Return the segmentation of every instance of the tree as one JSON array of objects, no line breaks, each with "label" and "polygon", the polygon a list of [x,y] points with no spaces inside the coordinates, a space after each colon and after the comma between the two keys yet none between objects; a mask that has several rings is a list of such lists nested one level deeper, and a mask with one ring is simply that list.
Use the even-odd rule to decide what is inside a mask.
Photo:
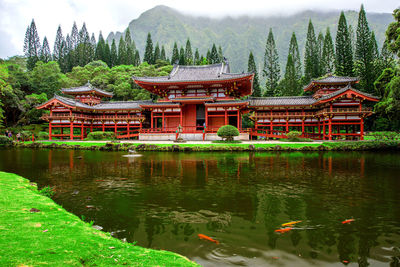
[{"label": "tree", "polygon": [[394,9],[393,16],[395,20],[394,22],[390,23],[386,31],[386,37],[388,45],[388,48],[399,57],[400,57],[400,8]]},{"label": "tree", "polygon": [[104,61],[109,67],[111,64],[111,56],[110,47],[108,43],[105,43],[104,46]]},{"label": "tree", "polygon": [[193,55],[191,45],[189,38],[188,38],[186,43],[185,52],[185,63],[188,65],[193,65]]},{"label": "tree", "polygon": [[218,63],[220,62],[219,57],[219,55],[215,44],[213,42],[213,44],[210,54],[210,62],[208,63],[213,64]]},{"label": "tree", "polygon": [[357,36],[355,58],[356,62],[355,69],[356,73],[360,78],[360,85],[361,89],[372,94],[374,90],[373,83],[376,77],[374,74],[373,60],[373,45],[371,39],[371,33],[368,24],[365,12],[363,5],[361,7],[359,14],[357,29]]},{"label": "tree", "polygon": [[179,52],[176,41],[174,44],[174,45],[171,58],[171,64],[178,64],[179,60]]},{"label": "tree", "polygon": [[63,60],[64,54],[64,46],[63,41],[64,43],[64,38],[62,32],[62,31],[60,24],[57,30],[54,46],[53,53],[53,60],[57,61],[61,66],[60,62]]},{"label": "tree", "polygon": [[335,53],[333,44],[329,28],[329,26],[326,31],[326,35],[325,35],[321,62],[322,68],[322,72],[323,74],[330,73],[334,73],[335,61]]},{"label": "tree", "polygon": [[151,64],[153,64],[153,43],[151,38],[151,34],[149,33],[148,32],[147,38],[145,51],[144,58],[143,60],[148,63]]},{"label": "tree", "polygon": [[134,66],[139,66],[141,64],[140,55],[138,50],[136,50],[134,60]]},{"label": "tree", "polygon": [[299,80],[300,80],[302,76],[302,72],[300,56],[297,40],[295,33],[296,32],[293,32],[291,38],[289,46],[289,52],[288,54],[292,55],[292,59],[295,66],[296,75],[296,79]]},{"label": "tree", "polygon": [[25,55],[27,58],[27,66],[28,70],[32,70],[39,59],[41,47],[40,43],[40,39],[38,34],[34,20],[32,19],[30,26],[28,26],[25,36],[24,47],[24,51]]},{"label": "tree", "polygon": [[118,55],[116,46],[115,39],[113,39],[111,47],[110,56],[110,61],[111,65],[110,67],[116,66],[118,62]]},{"label": "tree", "polygon": [[235,136],[239,136],[239,132],[237,128],[231,125],[224,125],[220,127],[217,132],[217,135],[222,138],[229,142],[229,141],[233,141]]},{"label": "tree", "polygon": [[186,65],[185,58],[185,51],[183,47],[180,48],[179,59],[179,65]]},{"label": "tree", "polygon": [[252,96],[255,97],[261,97],[261,88],[259,83],[258,72],[256,66],[254,57],[252,52],[250,52],[248,62],[248,72],[250,72],[254,73],[253,86],[253,91]]},{"label": "tree", "polygon": [[92,54],[93,55],[92,47],[89,34],[87,30],[86,25],[84,22],[83,25],[80,31],[79,30],[78,41],[78,45],[77,45],[75,54],[76,56],[76,61],[77,65],[82,66],[86,65],[87,64],[93,60]]},{"label": "tree", "polygon": [[160,59],[164,61],[166,61],[167,60],[166,55],[166,54],[165,50],[164,45],[162,45]]},{"label": "tree", "polygon": [[379,52],[377,43],[374,31],[371,31],[371,37],[370,37],[372,49],[372,59],[375,60],[379,58]]},{"label": "tree", "polygon": [[98,41],[96,46],[95,55],[95,60],[102,60],[100,61],[106,62],[105,59],[105,41],[103,37],[102,32],[100,32],[99,35]]},{"label": "tree", "polygon": [[117,65],[125,65],[126,63],[127,53],[126,44],[122,36],[121,36],[119,41],[118,48],[118,56]]},{"label": "tree", "polygon": [[134,64],[134,60],[136,48],[134,41],[132,40],[130,31],[128,27],[125,33],[126,54],[125,64],[128,65],[132,65]]},{"label": "tree", "polygon": [[336,37],[335,52],[336,50],[335,70],[337,75],[342,76],[353,76],[353,54],[351,41],[348,30],[346,19],[343,10],[340,15]]},{"label": "tree", "polygon": [[319,76],[324,75],[321,62],[322,58],[323,49],[324,41],[324,36],[321,31],[319,34],[317,40],[317,46],[318,56],[319,68],[319,72],[318,70]]},{"label": "tree", "polygon": [[388,68],[393,67],[394,61],[394,54],[390,51],[388,47],[388,43],[387,40],[385,40],[382,46],[381,53],[382,64],[384,69]]},{"label": "tree", "polygon": [[156,63],[158,59],[159,60],[161,57],[160,50],[158,42],[157,41],[154,51],[153,58],[153,62]]},{"label": "tree", "polygon": [[40,55],[39,59],[45,63],[49,62],[51,59],[51,54],[49,46],[47,39],[47,37],[44,37],[43,43],[41,47],[40,54]]},{"label": "tree", "polygon": [[32,85],[33,91],[38,94],[45,93],[48,98],[53,97],[54,93],[61,89],[65,78],[64,74],[62,74],[60,69],[57,63],[53,61],[47,62],[49,63],[44,63],[39,61],[34,68],[31,73],[30,78]]},{"label": "tree", "polygon": [[320,72],[318,54],[319,54],[318,47],[317,39],[316,38],[313,25],[311,19],[309,20],[307,36],[305,47],[305,56],[304,60],[305,70],[304,69],[305,82],[309,82],[312,78],[317,78],[320,76]]},{"label": "tree", "polygon": [[196,65],[200,65],[200,61],[201,63],[200,58],[200,57],[198,49],[196,48],[195,54],[194,57],[194,64]]},{"label": "tree", "polygon": [[272,28],[270,28],[266,44],[265,52],[264,57],[264,64],[263,73],[266,78],[266,91],[263,96],[271,96],[278,95],[280,94],[276,91],[279,79],[280,79],[280,75],[279,58],[272,31]]},{"label": "tree", "polygon": [[220,45],[218,49],[218,54],[219,62],[223,62],[224,58],[222,48]]},{"label": "tree", "polygon": [[296,70],[293,59],[291,54],[289,54],[287,60],[284,79],[281,81],[280,85],[281,89],[279,90],[282,96],[292,96],[299,95],[301,91],[300,90],[300,85],[299,81],[296,76]]}]

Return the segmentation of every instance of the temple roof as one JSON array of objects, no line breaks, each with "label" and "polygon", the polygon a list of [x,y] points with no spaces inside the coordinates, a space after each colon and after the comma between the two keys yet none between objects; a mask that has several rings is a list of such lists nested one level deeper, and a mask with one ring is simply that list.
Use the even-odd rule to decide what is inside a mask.
[{"label": "temple roof", "polygon": [[324,95],[322,97],[317,100],[320,101],[326,100],[335,97],[349,90],[350,90],[358,94],[370,99],[370,100],[374,100],[378,101],[379,99],[379,97],[374,96],[368,93],[364,92],[361,91],[351,87],[352,86],[348,85],[347,86],[340,89],[332,93]]},{"label": "temple roof", "polygon": [[244,104],[248,104],[249,102],[249,100],[218,100],[214,102],[209,102],[204,104],[207,106],[210,105],[214,106],[221,105],[227,105]]},{"label": "temple roof", "polygon": [[112,93],[108,92],[105,91],[94,87],[88,82],[88,83],[82,86],[78,87],[68,88],[64,88],[60,90],[65,94],[75,95],[78,94],[88,94],[93,92],[99,95],[106,97],[112,97],[113,95]]},{"label": "temple roof", "polygon": [[359,81],[359,77],[336,76],[329,74],[328,76],[318,79],[312,80],[308,85],[304,86],[303,90],[306,91],[308,91],[314,88],[315,85],[324,85],[329,84],[336,85],[351,84],[351,85],[356,83]]},{"label": "temple roof", "polygon": [[298,106],[311,105],[318,101],[311,96],[290,96],[286,97],[268,97],[250,98],[250,106],[282,106],[289,105]]},{"label": "temple roof", "polygon": [[213,81],[233,79],[246,77],[253,74],[251,73],[230,73],[229,65],[226,61],[222,63],[215,64],[209,65],[191,66],[179,65],[174,65],[170,75],[166,76],[152,77],[132,77],[135,81],[155,83],[172,83],[202,81]]}]

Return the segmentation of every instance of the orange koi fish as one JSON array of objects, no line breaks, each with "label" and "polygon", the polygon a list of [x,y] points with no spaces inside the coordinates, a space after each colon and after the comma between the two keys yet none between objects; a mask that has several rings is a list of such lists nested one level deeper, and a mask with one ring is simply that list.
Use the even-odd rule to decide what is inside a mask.
[{"label": "orange koi fish", "polygon": [[342,224],[348,224],[356,220],[352,219],[347,219],[343,221],[342,220]]},{"label": "orange koi fish", "polygon": [[284,228],[275,230],[275,232],[280,233],[285,233],[290,231],[294,228],[290,227],[286,227],[288,228]]},{"label": "orange koi fish", "polygon": [[292,221],[287,223],[281,224],[283,227],[288,226],[293,226],[293,225],[301,222],[303,221]]},{"label": "orange koi fish", "polygon": [[198,234],[199,239],[205,240],[216,243],[216,244],[220,244],[218,243],[220,242],[208,236],[202,234]]}]

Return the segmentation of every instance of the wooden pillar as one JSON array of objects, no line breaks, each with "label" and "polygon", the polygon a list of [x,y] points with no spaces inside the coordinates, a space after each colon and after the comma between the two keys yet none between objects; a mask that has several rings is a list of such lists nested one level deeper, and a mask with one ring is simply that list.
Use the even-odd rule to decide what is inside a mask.
[{"label": "wooden pillar", "polygon": [[102,131],[105,132],[105,122],[103,118],[102,123]]},{"label": "wooden pillar", "polygon": [[70,140],[73,140],[73,122],[74,121],[70,120]]},{"label": "wooden pillar", "polygon": [[208,108],[206,105],[205,110],[205,124],[207,130],[208,127]]},{"label": "wooden pillar", "polygon": [[128,118],[127,123],[127,134],[129,138],[130,130],[130,121]]},{"label": "wooden pillar", "polygon": [[84,121],[81,121],[81,140],[83,140],[84,136]]},{"label": "wooden pillar", "polygon": [[116,136],[117,133],[117,120],[116,119],[112,120],[114,121],[114,132]]},{"label": "wooden pillar", "polygon": [[328,140],[332,140],[332,119],[333,118],[329,117],[328,128],[329,126],[328,136]]},{"label": "wooden pillar", "polygon": [[[60,127],[61,135],[63,135],[63,127]],[[65,137],[61,136],[61,140],[65,139],[63,138]]]},{"label": "wooden pillar", "polygon": [[164,131],[165,127],[165,110],[166,109],[162,108],[162,128]]},{"label": "wooden pillar", "polygon": [[241,129],[239,121],[239,108],[237,111],[237,127],[240,131]]},{"label": "wooden pillar", "polygon": [[364,128],[363,121],[363,117],[361,117],[360,120],[360,140],[364,140]]},{"label": "wooden pillar", "polygon": [[288,123],[289,119],[288,114],[288,109],[286,109],[286,116],[287,114],[286,123],[286,132],[289,132],[289,127]]},{"label": "wooden pillar", "polygon": [[154,127],[153,116],[153,110],[151,110],[151,129],[155,128]]},{"label": "wooden pillar", "polygon": [[49,124],[49,140],[52,140],[52,123],[50,119]]},{"label": "wooden pillar", "polygon": [[324,117],[322,124],[323,122],[323,140],[325,140],[325,136],[326,130],[325,125],[326,127],[325,119]]},{"label": "wooden pillar", "polygon": [[304,135],[304,118],[302,118],[302,135]]},{"label": "wooden pillar", "polygon": [[228,123],[227,108],[224,108],[225,111],[224,116],[224,125],[227,125]]}]

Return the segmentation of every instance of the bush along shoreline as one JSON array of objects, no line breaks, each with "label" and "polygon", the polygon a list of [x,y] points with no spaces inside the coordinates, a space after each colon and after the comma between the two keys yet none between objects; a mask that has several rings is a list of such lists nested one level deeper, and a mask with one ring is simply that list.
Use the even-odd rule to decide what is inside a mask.
[{"label": "bush along shoreline", "polygon": [[106,266],[115,265],[138,266],[198,266],[197,264],[178,254],[166,251],[149,249],[127,243],[113,237],[108,233],[97,230],[92,227],[92,223],[86,223],[57,204],[46,196],[51,196],[51,188],[46,187],[39,192],[35,184],[26,179],[13,173],[0,172],[0,224],[0,232],[2,232],[2,253],[0,253],[0,266],[35,266],[39,265],[60,266]]},{"label": "bush along shoreline", "polygon": [[230,144],[226,143],[186,144],[150,144],[121,143],[117,141],[102,143],[97,143],[80,141],[74,142],[51,141],[39,142],[13,142],[2,146],[21,148],[48,149],[73,149],[109,151],[144,151],[177,152],[191,152],[238,151],[400,151],[400,141],[396,140],[391,141],[362,141],[311,143],[291,143],[289,142],[280,144],[268,143],[269,142],[249,144],[234,143]]}]

